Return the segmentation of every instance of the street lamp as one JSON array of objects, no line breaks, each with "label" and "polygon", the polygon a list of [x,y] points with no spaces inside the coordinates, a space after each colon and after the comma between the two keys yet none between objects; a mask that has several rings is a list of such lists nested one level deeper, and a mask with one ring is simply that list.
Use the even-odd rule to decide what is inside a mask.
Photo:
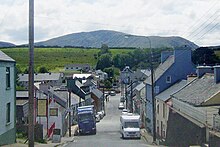
[{"label": "street lamp", "polygon": [[155,110],[156,112],[154,93],[154,76],[153,61],[153,51],[151,45],[151,41],[149,37],[147,36],[143,36],[129,35],[125,35],[125,38],[134,37],[143,37],[147,39],[149,43],[151,57],[150,55],[150,61],[151,77],[151,93],[152,101],[153,117],[153,141],[156,142],[156,119]]}]

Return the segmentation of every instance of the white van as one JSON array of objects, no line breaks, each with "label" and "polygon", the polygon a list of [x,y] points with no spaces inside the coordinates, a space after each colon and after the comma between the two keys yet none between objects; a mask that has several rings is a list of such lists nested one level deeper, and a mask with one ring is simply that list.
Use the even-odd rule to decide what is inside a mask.
[{"label": "white van", "polygon": [[135,115],[131,113],[126,113],[128,114],[121,115],[120,118],[120,132],[123,139],[126,138],[136,138],[140,139],[141,138],[140,129],[140,115]]}]

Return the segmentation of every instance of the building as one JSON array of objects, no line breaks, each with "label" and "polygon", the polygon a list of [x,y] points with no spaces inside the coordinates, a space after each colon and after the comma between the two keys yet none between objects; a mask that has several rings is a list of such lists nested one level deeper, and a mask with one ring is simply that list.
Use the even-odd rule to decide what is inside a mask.
[{"label": "building", "polygon": [[[154,96],[156,96],[157,95],[171,86],[175,83],[183,79],[186,79],[188,74],[195,73],[195,70],[194,65],[191,60],[191,48],[187,46],[182,46],[182,47],[174,49],[174,51],[166,51],[161,53],[161,63],[156,69],[154,72]],[[151,76],[145,80],[146,86],[146,91],[147,111],[147,128],[146,128],[152,135],[153,133],[153,114],[152,85]]]},{"label": "building", "polygon": [[134,113],[138,113],[141,117],[142,127],[145,127],[146,123],[145,119],[146,117],[146,109],[145,105],[146,107],[146,101],[145,96],[146,94],[145,85],[143,82],[141,83],[135,87],[134,91],[135,95],[134,99],[133,97],[134,109]]},{"label": "building", "polygon": [[16,139],[16,129],[15,124],[16,120],[15,115],[16,117],[16,107],[15,84],[16,79],[15,78],[15,60],[14,60],[5,54],[1,51],[0,52],[0,74],[1,78],[0,91],[0,136],[0,146],[2,145],[15,143]]},{"label": "building", "polygon": [[170,108],[172,106],[171,95],[177,92],[183,88],[187,84],[187,80],[183,80],[181,81],[176,83],[164,91],[159,94],[155,97],[156,101],[156,105],[155,103],[156,109],[156,128],[157,138],[161,139],[162,141],[165,140],[166,136],[167,128],[167,124],[169,116]]},{"label": "building", "polygon": [[107,79],[108,78],[108,74],[107,73],[100,70],[96,70],[95,73],[98,77],[98,79],[103,81]]},{"label": "building", "polygon": [[76,71],[89,72],[89,71],[91,68],[89,64],[67,64],[66,66],[65,64],[64,70],[67,71]]},{"label": "building", "polygon": [[215,106],[213,103],[216,99],[220,100],[220,66],[208,67],[210,66],[201,66],[197,68],[197,78],[188,83],[184,88],[172,95],[171,94],[172,100],[172,113],[169,114],[168,126],[167,129],[166,144],[170,146],[181,146],[179,145],[188,146],[194,144],[202,145],[203,144],[209,142],[209,132],[214,129],[214,130],[219,131],[220,127],[219,106],[220,103],[215,103]]},{"label": "building", "polygon": [[[34,81],[35,83],[38,82],[46,83],[52,86],[61,86],[64,79],[63,78],[63,74],[61,73],[35,73],[34,76]],[[18,75],[19,77],[19,81],[21,85],[22,86],[26,88],[27,90],[28,86],[28,74],[20,74]]]}]

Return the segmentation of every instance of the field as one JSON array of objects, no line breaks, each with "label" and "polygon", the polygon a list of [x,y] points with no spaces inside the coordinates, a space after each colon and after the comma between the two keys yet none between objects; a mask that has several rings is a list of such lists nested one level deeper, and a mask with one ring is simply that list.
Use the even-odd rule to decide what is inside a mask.
[{"label": "field", "polygon": [[[47,68],[50,72],[56,72],[63,71],[64,67],[66,64],[87,63],[91,65],[93,67],[95,67],[97,60],[94,55],[98,53],[100,49],[90,49],[70,48],[35,48],[34,51],[34,57],[35,55],[34,62],[34,67],[37,72],[38,68],[43,66]],[[1,49],[1,52],[2,51],[15,60],[18,67],[23,71],[28,67],[29,57],[29,52],[28,48],[8,48],[6,49]],[[129,49],[110,49],[111,52],[114,57],[117,54],[123,54],[133,51]]]}]

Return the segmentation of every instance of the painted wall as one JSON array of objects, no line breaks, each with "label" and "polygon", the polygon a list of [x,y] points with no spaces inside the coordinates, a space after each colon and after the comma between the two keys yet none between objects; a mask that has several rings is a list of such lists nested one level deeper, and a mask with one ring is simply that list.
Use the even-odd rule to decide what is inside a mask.
[{"label": "painted wall", "polygon": [[[156,82],[155,80],[155,89],[154,87],[155,95],[156,95],[160,93],[168,88],[177,82],[183,79],[187,79],[187,75],[192,74],[190,73],[195,73],[195,69],[193,64],[191,61],[191,50],[180,50],[176,49],[178,50],[174,50],[174,64],[167,70],[164,73]],[[153,118],[152,112],[153,114],[152,107],[152,102],[151,85],[146,84],[146,92],[147,110],[146,108],[147,114],[147,127],[152,133],[153,126],[152,122]],[[167,76],[171,76],[171,81],[172,82],[168,83],[166,81]]]},{"label": "painted wall", "polygon": [[[15,107],[16,109],[15,100],[15,63],[7,62],[0,62],[0,75],[1,79],[0,90],[0,129],[0,145],[14,143],[15,141]],[[6,89],[6,67],[10,67],[10,88]],[[10,121],[8,124],[6,121],[6,107],[7,103],[10,103]]]}]

